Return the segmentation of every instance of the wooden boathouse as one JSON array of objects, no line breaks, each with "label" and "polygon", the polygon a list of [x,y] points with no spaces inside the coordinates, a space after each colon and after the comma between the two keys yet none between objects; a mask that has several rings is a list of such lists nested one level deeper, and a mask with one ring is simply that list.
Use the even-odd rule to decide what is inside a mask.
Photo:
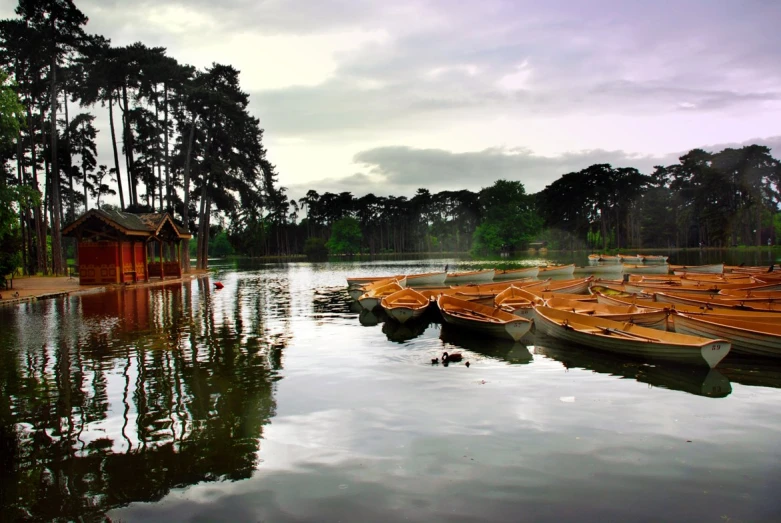
[{"label": "wooden boathouse", "polygon": [[169,213],[148,213],[138,214],[112,210],[92,209],[65,227],[62,232],[64,236],[77,238],[79,283],[83,285],[122,283],[147,282],[152,278],[181,277],[180,251],[185,256],[189,255],[189,240],[191,236],[187,229],[173,219]]}]

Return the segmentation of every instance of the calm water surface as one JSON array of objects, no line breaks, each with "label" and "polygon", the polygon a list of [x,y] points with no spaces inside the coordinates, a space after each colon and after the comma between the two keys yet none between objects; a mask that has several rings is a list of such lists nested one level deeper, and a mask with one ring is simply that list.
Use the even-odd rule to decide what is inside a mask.
[{"label": "calm water surface", "polygon": [[[55,520],[172,521],[730,521],[781,521],[781,365],[726,359],[717,371],[651,366],[530,337],[517,344],[469,337],[440,325],[434,318],[404,326],[387,321],[380,312],[361,312],[346,294],[345,276],[437,270],[449,261],[223,266],[209,280],[43,301],[0,310],[0,521]],[[461,350],[472,365],[431,366],[430,359],[445,350]],[[215,292],[209,282],[220,280],[226,288]]]}]

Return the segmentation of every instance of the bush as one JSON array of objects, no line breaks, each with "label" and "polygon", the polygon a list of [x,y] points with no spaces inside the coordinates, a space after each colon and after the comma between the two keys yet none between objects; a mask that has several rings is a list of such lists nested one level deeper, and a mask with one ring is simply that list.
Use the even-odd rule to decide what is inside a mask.
[{"label": "bush", "polygon": [[349,217],[345,217],[335,222],[332,227],[331,237],[326,244],[328,251],[333,254],[341,254],[352,255],[359,251],[362,238],[362,234],[359,223],[355,218]]}]

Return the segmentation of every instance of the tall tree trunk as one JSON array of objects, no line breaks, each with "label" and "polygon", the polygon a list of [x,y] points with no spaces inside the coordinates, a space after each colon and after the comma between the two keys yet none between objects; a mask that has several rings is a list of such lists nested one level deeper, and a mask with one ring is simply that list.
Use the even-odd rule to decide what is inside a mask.
[{"label": "tall tree trunk", "polygon": [[73,188],[72,152],[69,131],[69,116],[67,96],[67,90],[63,87],[64,103],[65,129],[66,153],[68,172],[68,179],[70,195],[69,215],[68,219],[71,221],[75,219],[75,194]]},{"label": "tall tree trunk", "polygon": [[168,88],[167,84],[164,84],[164,163],[164,167],[166,191],[166,208],[172,212],[173,212],[172,189],[169,171],[170,160],[169,159],[169,150],[168,133],[169,125],[168,102]]},{"label": "tall tree trunk", "polygon": [[122,90],[123,101],[124,105],[123,114],[124,127],[123,132],[123,137],[125,148],[126,164],[128,171],[128,177],[130,201],[132,205],[138,205],[137,190],[137,182],[134,163],[133,150],[133,140],[130,123],[130,109],[128,101],[127,88],[126,83],[123,83]]},{"label": "tall tree trunk", "polygon": [[197,242],[197,248],[196,265],[197,269],[203,270],[208,268],[208,251],[209,227],[211,200],[208,187],[211,177],[209,174],[204,182],[204,186],[202,191],[199,215],[198,219],[199,223]]},{"label": "tall tree trunk", "polygon": [[44,168],[43,175],[44,179],[43,184],[42,214],[43,260],[44,264],[43,269],[44,274],[49,274],[49,260],[48,243],[47,238],[49,234],[48,216],[50,216],[50,168],[49,157],[46,153],[45,115],[42,107],[40,113],[41,137],[41,147],[44,164]]},{"label": "tall tree trunk", "polygon": [[[157,182],[159,205],[160,212],[163,212],[165,208],[163,196],[163,179],[162,175],[160,147],[161,145],[159,138],[159,132],[155,147],[158,154],[156,155],[155,162],[157,169]],[[153,91],[154,95],[155,122],[159,127],[159,105],[157,92],[155,88]]]},{"label": "tall tree trunk", "polygon": [[113,92],[110,92],[108,98],[109,106],[110,126],[114,160],[116,172],[116,179],[118,188],[118,192],[120,200],[120,208],[124,211],[125,207],[123,191],[122,188],[121,173],[119,164],[117,144],[115,130],[113,114]]},{"label": "tall tree trunk", "polygon": [[[84,149],[82,149],[82,166],[83,178],[84,196],[85,214],[88,210],[88,203],[87,182],[87,172],[85,162],[83,161],[84,155]],[[99,195],[99,190],[98,193]]]},{"label": "tall tree trunk", "polygon": [[63,257],[61,239],[61,223],[60,221],[61,211],[59,173],[57,159],[57,104],[56,75],[56,53],[53,53],[51,63],[51,75],[50,90],[51,102],[50,115],[51,127],[50,131],[51,137],[51,149],[50,153],[51,161],[51,179],[52,183],[51,190],[52,214],[52,267],[54,275],[59,275],[63,273]]},{"label": "tall tree trunk", "polygon": [[[192,122],[189,133],[187,151],[185,160],[184,175],[184,201],[182,217],[184,227],[189,231],[189,215],[190,193],[189,189],[190,181],[190,173],[191,161],[195,127],[197,120],[197,115],[195,115]],[[182,262],[183,272],[189,272],[191,268],[190,263],[189,248],[186,248]],[[190,242],[183,242],[186,245]]]},{"label": "tall tree trunk", "polygon": [[[34,272],[45,271],[45,260],[44,256],[46,245],[45,237],[46,237],[42,221],[42,208],[43,202],[42,200],[33,208],[36,242],[36,265]],[[31,100],[27,108],[27,119],[30,141],[32,177],[30,181],[33,189],[41,196],[41,193],[38,178],[38,160],[36,155],[35,126],[32,111],[33,100]]]},{"label": "tall tree trunk", "polygon": [[[27,207],[20,204],[19,212],[20,226],[20,230],[22,238],[22,265],[24,273],[28,273],[28,266],[27,262],[28,258],[27,245],[27,229],[28,223],[26,223],[25,216],[27,212]],[[23,161],[24,155],[21,130],[17,134],[16,144],[17,166],[17,182],[20,187],[25,183],[26,175],[23,165]]]}]

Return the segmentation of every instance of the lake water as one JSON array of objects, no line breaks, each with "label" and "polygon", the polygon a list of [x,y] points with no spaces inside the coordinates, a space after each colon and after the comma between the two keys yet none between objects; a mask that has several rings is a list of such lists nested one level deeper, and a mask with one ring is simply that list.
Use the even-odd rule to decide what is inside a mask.
[{"label": "lake water", "polygon": [[[373,521],[705,521],[718,522],[781,521],[781,364],[726,359],[716,370],[652,366],[527,336],[518,344],[466,336],[431,319],[403,326],[385,320],[381,312],[363,314],[347,295],[345,276],[418,272],[458,266],[455,260],[218,266],[208,280],[35,302],[0,311],[0,520],[125,521]],[[430,360],[444,351],[461,350],[472,364],[431,365]],[[213,281],[226,285],[214,291]]]}]

